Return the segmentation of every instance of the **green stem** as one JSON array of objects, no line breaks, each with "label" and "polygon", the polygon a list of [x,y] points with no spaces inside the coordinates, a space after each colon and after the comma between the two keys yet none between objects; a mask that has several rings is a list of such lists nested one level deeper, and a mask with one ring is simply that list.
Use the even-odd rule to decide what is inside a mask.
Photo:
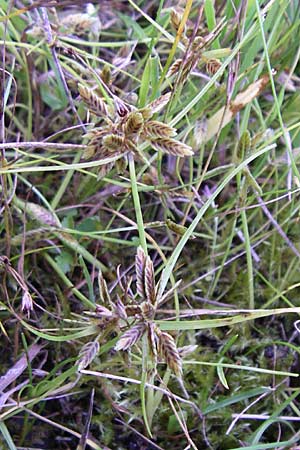
[{"label": "green stem", "polygon": [[[75,171],[75,169],[71,169],[69,170],[68,170],[66,175],[62,183],[56,193],[51,203],[51,205],[54,211],[56,209],[61,199],[67,190],[72,177]],[[73,160],[73,164],[79,163],[82,153],[80,150],[75,156]]]},{"label": "green stem", "polygon": [[147,337],[143,335],[142,344],[142,374],[140,388],[140,393],[142,412],[146,429],[150,437],[152,437],[151,429],[149,423],[147,409],[145,391],[146,393],[147,373],[147,364],[148,346]]},{"label": "green stem", "polygon": [[[135,211],[140,243],[146,255],[147,253],[147,245],[145,233],[142,213],[140,201],[138,191],[137,181],[135,168],[134,157],[132,153],[129,153],[128,159],[129,161],[129,168],[131,183],[131,187],[133,200]],[[148,419],[146,400],[145,391],[145,387],[147,380],[147,362],[148,348],[147,339],[144,335],[143,340],[142,373],[140,392],[140,396],[141,400],[142,412],[146,428],[149,436],[152,436],[150,426]]]},{"label": "green stem", "polygon": [[248,226],[247,219],[246,211],[242,209],[241,214],[243,228],[243,232],[245,241],[246,256],[247,262],[248,281],[249,303],[249,309],[254,309],[255,307],[254,300],[253,269],[253,265],[251,251],[251,245]]},{"label": "green stem", "polygon": [[129,153],[128,159],[129,161],[129,168],[131,183],[131,187],[133,200],[135,211],[138,230],[139,235],[140,243],[146,255],[147,253],[147,245],[142,213],[140,201],[138,191],[137,181],[135,167],[134,158],[132,153]]}]

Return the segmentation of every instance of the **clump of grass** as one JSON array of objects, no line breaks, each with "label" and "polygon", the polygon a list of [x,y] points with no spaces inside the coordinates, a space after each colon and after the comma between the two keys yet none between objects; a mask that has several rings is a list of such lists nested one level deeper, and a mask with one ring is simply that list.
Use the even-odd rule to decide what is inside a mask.
[{"label": "clump of grass", "polygon": [[215,449],[294,448],[299,444],[299,325],[299,247],[298,243],[299,143],[299,37],[300,9],[297,1],[205,2],[133,1],[63,2],[0,2],[0,29],[2,45],[1,108],[0,266],[1,276],[0,327],[1,334],[0,439],[3,448],[78,448],[170,448],[211,448]]}]

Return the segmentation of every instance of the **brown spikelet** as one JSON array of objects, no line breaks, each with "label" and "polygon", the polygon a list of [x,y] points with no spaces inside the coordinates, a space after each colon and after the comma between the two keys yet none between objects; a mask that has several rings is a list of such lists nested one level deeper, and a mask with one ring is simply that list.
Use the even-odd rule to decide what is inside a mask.
[{"label": "brown spikelet", "polygon": [[121,152],[122,148],[124,148],[124,137],[121,136],[116,134],[109,134],[103,137],[103,143],[104,147],[110,150],[115,151]]},{"label": "brown spikelet", "polygon": [[[193,53],[198,51],[198,53],[200,49],[202,49],[205,44],[205,39],[201,36],[196,36],[193,41],[192,44],[191,50]],[[194,58],[195,58],[200,55],[196,53],[194,56]]]},{"label": "brown spikelet", "polygon": [[128,163],[127,158],[121,158],[117,160],[116,160],[115,164],[117,173],[119,174],[123,174],[125,172]]},{"label": "brown spikelet", "polygon": [[120,117],[124,117],[130,112],[130,108],[119,98],[116,96],[113,97],[113,98],[115,109],[117,113]]},{"label": "brown spikelet", "polygon": [[142,181],[144,184],[151,185],[157,185],[159,184],[158,175],[156,168],[152,167],[149,167],[149,171],[142,176]]},{"label": "brown spikelet", "polygon": [[140,157],[139,156],[138,149],[135,143],[130,139],[126,139],[125,142],[125,146],[126,150],[134,153],[136,158]]},{"label": "brown spikelet", "polygon": [[151,140],[151,143],[153,147],[157,150],[162,151],[169,154],[180,157],[188,156],[192,156],[193,154],[192,148],[189,146],[173,139],[169,139],[165,138],[163,139],[155,140]]},{"label": "brown spikelet", "polygon": [[98,318],[107,318],[111,319],[113,316],[113,312],[112,314],[111,310],[106,307],[102,305],[96,304],[96,306],[95,313],[92,313],[92,315],[94,315]]},{"label": "brown spikelet", "polygon": [[144,281],[145,276],[146,256],[143,249],[139,246],[137,250],[136,258],[135,258],[136,280],[136,284],[137,292],[142,298],[146,298],[145,286]]},{"label": "brown spikelet", "polygon": [[24,289],[22,297],[21,310],[27,312],[28,316],[33,309],[33,301],[32,297],[30,293],[27,289]]},{"label": "brown spikelet", "polygon": [[114,166],[115,162],[113,160],[112,162],[102,165],[101,164],[98,168],[97,180],[101,180],[104,177],[111,171]]},{"label": "brown spikelet", "polygon": [[156,301],[155,281],[153,264],[150,258],[148,257],[147,257],[145,266],[145,270],[144,275],[145,279],[144,281],[146,297],[147,301],[151,303],[153,305],[155,305]]},{"label": "brown spikelet", "polygon": [[117,300],[115,303],[115,312],[117,316],[124,320],[128,319],[127,318],[127,314],[126,309],[124,305],[119,296],[117,296]]},{"label": "brown spikelet", "polygon": [[140,323],[133,326],[122,335],[115,346],[115,351],[122,350],[127,350],[135,344],[141,337],[144,333],[146,327],[144,323]]},{"label": "brown spikelet", "polygon": [[54,226],[55,227],[59,227],[60,225],[56,218],[50,211],[43,207],[37,204],[31,202],[27,202],[26,205],[26,211],[32,218],[36,220],[40,223],[44,225]]},{"label": "brown spikelet", "polygon": [[179,77],[178,82],[184,84],[192,70],[197,66],[199,59],[199,57],[195,57],[195,55],[191,54],[185,62]]},{"label": "brown spikelet", "polygon": [[108,289],[107,284],[104,278],[101,270],[100,269],[98,275],[98,279],[99,297],[102,304],[107,306],[111,304],[111,298]]},{"label": "brown spikelet", "polygon": [[93,360],[99,351],[100,346],[99,345],[98,341],[92,341],[94,342],[89,342],[83,346],[81,350],[80,350],[78,362],[77,361],[78,371],[79,371],[86,368]]},{"label": "brown spikelet", "polygon": [[170,369],[180,378],[182,377],[182,361],[178,350],[175,341],[171,335],[165,332],[160,331],[158,335],[159,341],[159,351],[161,355],[167,364]]},{"label": "brown spikelet", "polygon": [[139,305],[126,305],[125,308],[127,316],[133,317],[132,316],[140,317],[142,315],[141,306]]},{"label": "brown spikelet", "polygon": [[129,136],[134,135],[140,133],[143,127],[144,121],[143,115],[139,112],[135,111],[131,112],[130,112],[126,118],[125,129],[125,134]]},{"label": "brown spikelet", "polygon": [[142,115],[144,120],[148,120],[149,119],[153,116],[153,113],[151,109],[152,108],[146,107],[139,110],[139,111]]},{"label": "brown spikelet", "polygon": [[178,83],[183,84],[186,82],[191,71],[191,67],[187,65],[185,65],[179,77],[178,78]]},{"label": "brown spikelet", "polygon": [[[101,160],[109,158],[113,158],[113,162],[114,164],[116,159],[117,161],[119,154],[120,156],[121,148],[120,151],[116,150],[110,149],[106,147],[101,147],[97,153],[97,159]],[[110,164],[108,163],[103,163],[106,164]]]},{"label": "brown spikelet", "polygon": [[78,90],[81,97],[88,107],[90,111],[98,116],[107,116],[108,114],[108,110],[106,105],[103,99],[97,95],[94,91],[86,87],[81,84],[78,85]]},{"label": "brown spikelet", "polygon": [[185,47],[188,47],[190,42],[190,40],[188,36],[187,37],[186,33],[182,33],[180,37],[180,41],[182,42]]},{"label": "brown spikelet", "polygon": [[95,145],[89,144],[83,152],[82,155],[82,159],[88,160],[89,159],[93,158],[98,150],[99,150],[99,147]]},{"label": "brown spikelet", "polygon": [[245,130],[242,134],[238,143],[237,153],[237,157],[239,161],[242,161],[246,156],[251,146],[251,136],[249,131],[247,130]]},{"label": "brown spikelet", "polygon": [[105,64],[100,74],[101,79],[103,80],[105,84],[109,85],[111,78],[111,72],[110,67],[106,64]]},{"label": "brown spikelet", "polygon": [[83,137],[87,142],[87,146],[82,155],[83,160],[84,159],[89,159],[94,157],[97,153],[101,153],[101,150],[103,150],[103,138],[106,134],[105,130],[93,129],[95,130],[92,130],[88,133],[83,136]]},{"label": "brown spikelet", "polygon": [[208,74],[212,75],[216,73],[221,66],[221,64],[220,60],[216,59],[209,59],[206,64],[206,70]]},{"label": "brown spikelet", "polygon": [[177,33],[181,22],[182,21],[183,11],[181,8],[172,8],[170,17],[171,21],[171,24]]},{"label": "brown spikelet", "polygon": [[175,128],[171,127],[168,125],[159,121],[151,120],[150,120],[146,122],[144,126],[143,133],[147,137],[154,139],[159,138],[167,138],[175,136],[177,133]]},{"label": "brown spikelet", "polygon": [[198,148],[205,142],[205,138],[207,131],[207,121],[205,117],[204,116],[201,120],[197,120],[195,123],[193,134],[193,143],[196,148]]},{"label": "brown spikelet", "polygon": [[167,73],[167,77],[171,77],[173,75],[179,72],[180,69],[182,64],[182,59],[176,59],[172,65],[170,67]]},{"label": "brown spikelet", "polygon": [[150,321],[154,319],[155,313],[156,312],[155,305],[153,305],[149,302],[148,301],[144,301],[140,306],[142,318],[146,321]]},{"label": "brown spikelet", "polygon": [[169,101],[171,96],[171,92],[169,92],[159,97],[152,102],[148,105],[147,104],[147,108],[151,110],[153,114],[158,112],[166,106]]},{"label": "brown spikelet", "polygon": [[156,325],[152,322],[151,321],[148,325],[147,330],[147,334],[149,347],[151,354],[152,358],[156,365],[157,359],[157,355],[158,339],[156,333],[156,329],[157,329]]},{"label": "brown spikelet", "polygon": [[83,136],[84,140],[88,142],[89,143],[94,142],[92,143],[97,143],[102,142],[102,138],[107,134],[107,130],[103,129],[96,128],[89,131],[89,132],[84,135]]},{"label": "brown spikelet", "polygon": [[179,235],[184,235],[187,230],[187,228],[186,227],[181,225],[174,222],[170,219],[166,219],[166,226],[172,231]]}]

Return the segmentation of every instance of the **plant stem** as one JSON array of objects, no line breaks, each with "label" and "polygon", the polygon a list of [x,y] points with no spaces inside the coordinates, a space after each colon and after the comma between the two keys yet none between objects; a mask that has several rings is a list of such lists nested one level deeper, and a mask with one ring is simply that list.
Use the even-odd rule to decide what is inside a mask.
[{"label": "plant stem", "polygon": [[137,181],[135,167],[134,158],[132,153],[129,153],[128,159],[129,161],[129,168],[131,183],[131,187],[133,200],[135,211],[138,230],[139,235],[140,243],[146,255],[147,253],[147,245],[145,233],[142,213],[140,201],[138,191]]}]

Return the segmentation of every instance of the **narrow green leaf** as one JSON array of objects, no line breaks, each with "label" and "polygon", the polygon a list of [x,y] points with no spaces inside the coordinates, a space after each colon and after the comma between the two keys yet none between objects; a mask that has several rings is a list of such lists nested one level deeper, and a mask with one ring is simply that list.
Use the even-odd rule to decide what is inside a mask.
[{"label": "narrow green leaf", "polygon": [[0,422],[0,432],[1,432],[4,439],[8,446],[8,449],[11,450],[17,450],[16,446],[15,446],[9,431],[4,422]]},{"label": "narrow green leaf", "polygon": [[139,107],[141,108],[145,106],[147,101],[147,99],[150,87],[151,66],[151,57],[149,57],[146,63],[143,73],[140,86],[139,95]]},{"label": "narrow green leaf", "polygon": [[[223,386],[227,389],[229,389],[229,386],[226,379],[224,371],[223,365],[219,364],[217,366],[217,373],[220,381]],[[221,358],[220,363],[222,360]]]},{"label": "narrow green leaf", "polygon": [[205,407],[202,411],[203,414],[206,415],[212,412],[223,409],[224,408],[233,404],[239,403],[262,394],[268,392],[272,393],[273,392],[271,388],[267,387],[260,387],[252,389],[245,391],[240,392],[237,394],[233,395],[230,397],[225,399],[209,405]]},{"label": "narrow green leaf", "polygon": [[232,317],[228,317],[221,319],[205,319],[201,320],[181,321],[172,321],[160,320],[156,321],[157,325],[164,331],[177,330],[190,330],[205,329],[216,328],[226,326],[230,326],[244,322],[256,319],[273,315],[281,315],[289,313],[295,313],[300,314],[300,307],[293,308],[286,308],[262,310],[255,310],[236,315]]},{"label": "narrow green leaf", "polygon": [[[208,29],[211,33],[216,26],[216,21],[214,5],[214,1],[212,0],[205,0],[204,6],[204,10],[206,18]],[[219,40],[218,38],[213,42],[212,47],[217,50],[220,46]]]},{"label": "narrow green leaf", "polygon": [[25,321],[21,320],[21,324],[26,328],[33,334],[39,337],[50,341],[57,342],[64,342],[73,340],[92,335],[96,334],[100,331],[96,325],[90,325],[78,331],[64,335],[54,335],[46,333],[41,330],[34,328],[27,323]]}]

